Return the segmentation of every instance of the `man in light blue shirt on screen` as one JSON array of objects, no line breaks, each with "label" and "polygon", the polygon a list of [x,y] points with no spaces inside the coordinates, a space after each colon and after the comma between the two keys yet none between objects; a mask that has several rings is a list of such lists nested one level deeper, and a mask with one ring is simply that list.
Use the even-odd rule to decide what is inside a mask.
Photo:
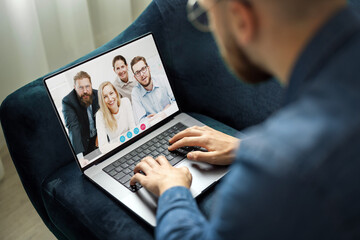
[{"label": "man in light blue shirt on screen", "polygon": [[174,96],[169,86],[164,78],[160,76],[153,78],[151,75],[150,68],[147,63],[145,58],[141,56],[137,56],[132,59],[131,63],[131,67],[135,77],[138,83],[133,89],[131,94],[135,121],[136,125],[147,120],[154,122],[162,119],[166,116],[164,112],[175,100]]}]

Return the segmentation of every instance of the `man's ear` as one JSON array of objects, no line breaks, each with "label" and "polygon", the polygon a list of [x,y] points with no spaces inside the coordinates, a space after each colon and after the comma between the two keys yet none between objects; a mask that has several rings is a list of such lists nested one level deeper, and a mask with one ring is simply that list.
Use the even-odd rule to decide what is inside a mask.
[{"label": "man's ear", "polygon": [[229,1],[230,22],[231,26],[230,27],[236,40],[238,44],[244,46],[248,44],[252,41],[255,35],[257,26],[256,17],[253,7],[251,5],[245,4],[240,1]]}]

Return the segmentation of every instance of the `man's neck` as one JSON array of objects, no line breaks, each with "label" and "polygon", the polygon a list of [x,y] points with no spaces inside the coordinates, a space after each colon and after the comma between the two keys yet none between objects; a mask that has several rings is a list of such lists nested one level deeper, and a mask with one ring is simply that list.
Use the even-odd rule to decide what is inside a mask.
[{"label": "man's neck", "polygon": [[119,79],[124,83],[126,83],[130,80],[128,78],[124,79],[120,79],[122,78]]},{"label": "man's neck", "polygon": [[339,7],[325,13],[319,14],[319,17],[313,19],[302,25],[299,25],[292,29],[290,25],[284,28],[288,29],[285,31],[279,31],[278,33],[274,34],[271,43],[267,45],[267,50],[266,50],[268,58],[264,57],[265,62],[264,64],[274,75],[278,79],[282,85],[287,85],[290,80],[291,74],[295,65],[297,60],[300,56],[313,37],[316,33],[335,13],[339,11],[340,7]]},{"label": "man's neck", "polygon": [[153,89],[153,81],[151,81],[151,83],[146,87],[144,87],[145,90],[150,91]]}]

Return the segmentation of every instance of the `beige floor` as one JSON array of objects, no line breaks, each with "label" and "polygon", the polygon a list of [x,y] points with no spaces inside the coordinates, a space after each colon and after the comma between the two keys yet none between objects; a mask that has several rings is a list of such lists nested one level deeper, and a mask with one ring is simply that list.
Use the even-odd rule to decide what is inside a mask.
[{"label": "beige floor", "polygon": [[5,176],[0,182],[0,240],[28,240],[32,239],[41,240],[56,239],[54,235],[49,231],[35,210],[27,196],[24,190],[12,161],[6,148],[6,147],[0,150],[0,156],[1,156],[5,171]]}]

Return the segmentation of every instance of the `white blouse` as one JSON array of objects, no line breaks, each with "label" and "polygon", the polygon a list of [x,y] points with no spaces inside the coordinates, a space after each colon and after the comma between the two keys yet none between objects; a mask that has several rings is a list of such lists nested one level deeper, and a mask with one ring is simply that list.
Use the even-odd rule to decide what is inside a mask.
[{"label": "white blouse", "polygon": [[[117,114],[113,114],[117,122],[117,128],[115,131],[111,131],[108,126],[106,126],[104,121],[103,114],[100,110],[96,113],[96,124],[98,140],[98,144],[101,152],[103,153],[110,149],[105,145],[121,142],[119,139],[122,134],[135,127],[135,123],[133,113],[132,106],[128,98],[121,98],[120,106]],[[109,136],[110,142],[109,142],[107,137]]]}]

